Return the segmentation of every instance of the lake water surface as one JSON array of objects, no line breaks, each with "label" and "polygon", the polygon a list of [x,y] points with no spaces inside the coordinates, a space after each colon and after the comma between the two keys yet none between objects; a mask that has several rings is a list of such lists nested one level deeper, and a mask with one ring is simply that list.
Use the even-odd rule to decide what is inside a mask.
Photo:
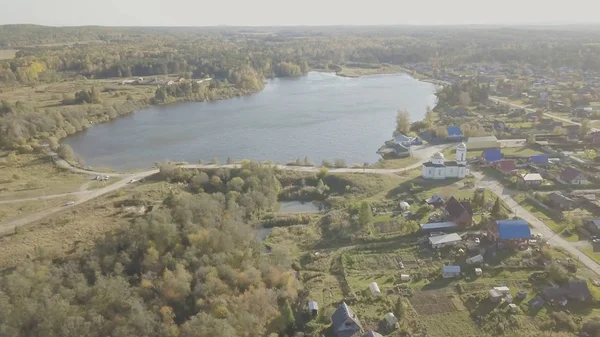
[{"label": "lake water surface", "polygon": [[347,78],[325,73],[312,72],[300,78],[270,80],[262,92],[244,97],[205,103],[188,103],[150,107],[112,121],[91,127],[64,140],[85,160],[87,166],[120,169],[144,168],[163,160],[195,162],[199,160],[208,161],[215,157],[224,162],[228,156],[234,159],[271,160],[283,163],[307,156],[317,164],[324,160],[344,159],[349,164],[374,163],[380,158],[375,152],[387,140],[391,138],[395,125],[396,109],[407,109],[413,121],[422,119],[427,106],[433,107],[436,101],[434,85],[416,80],[405,74],[381,75]]}]

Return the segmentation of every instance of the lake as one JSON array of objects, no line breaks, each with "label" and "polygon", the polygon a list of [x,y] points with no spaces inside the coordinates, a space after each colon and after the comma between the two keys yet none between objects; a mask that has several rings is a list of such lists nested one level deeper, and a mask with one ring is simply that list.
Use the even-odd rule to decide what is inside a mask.
[{"label": "lake", "polygon": [[433,107],[436,101],[434,84],[419,81],[405,74],[375,75],[356,78],[346,78],[327,73],[310,72],[307,76],[269,80],[264,90],[259,93],[243,97],[212,102],[185,103],[150,107],[93,127],[64,139],[85,162],[87,166],[120,169],[144,168],[164,160],[193,162],[208,161],[216,157],[223,162],[229,157],[235,159],[268,160],[283,163],[307,156],[317,165],[323,160],[344,159],[349,165],[376,162],[380,157],[375,153],[386,140],[390,139],[395,128],[395,116],[398,109],[409,110],[412,121],[423,119],[427,106]]}]

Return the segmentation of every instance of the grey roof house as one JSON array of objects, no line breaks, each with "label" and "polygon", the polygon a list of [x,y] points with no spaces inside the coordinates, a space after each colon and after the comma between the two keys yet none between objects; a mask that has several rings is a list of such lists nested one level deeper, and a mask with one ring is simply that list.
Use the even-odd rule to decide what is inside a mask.
[{"label": "grey roof house", "polygon": [[336,310],[331,317],[332,325],[333,332],[335,337],[359,337],[363,330],[361,323],[356,315],[344,301]]}]

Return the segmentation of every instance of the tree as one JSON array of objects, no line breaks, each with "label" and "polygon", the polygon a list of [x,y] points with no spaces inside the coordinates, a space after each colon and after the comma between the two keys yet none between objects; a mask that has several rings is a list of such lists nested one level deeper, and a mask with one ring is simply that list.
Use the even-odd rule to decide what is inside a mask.
[{"label": "tree", "polygon": [[234,162],[232,158],[230,157],[228,157],[227,160],[227,164],[230,165],[234,164]]},{"label": "tree", "polygon": [[51,150],[56,151],[57,151],[60,145],[58,139],[55,137],[50,137],[47,139],[48,143],[48,144]]},{"label": "tree", "polygon": [[567,272],[563,266],[556,262],[552,262],[547,268],[548,275],[550,279],[557,283],[562,284],[566,283],[568,281],[569,277]]},{"label": "tree", "polygon": [[410,130],[410,117],[408,111],[404,110],[399,110],[397,111],[396,122],[396,133],[408,134]]},{"label": "tree", "polygon": [[322,166],[317,176],[320,179],[322,179],[326,177],[328,173],[328,168],[326,166]]},{"label": "tree", "polygon": [[531,145],[535,144],[536,140],[536,136],[533,134],[532,134],[528,136],[527,140],[527,144]]},{"label": "tree", "polygon": [[365,201],[362,201],[360,205],[359,211],[358,218],[359,225],[363,228],[371,224],[372,220],[372,211],[371,207],[369,203]]},{"label": "tree", "polygon": [[466,107],[470,105],[471,103],[471,97],[469,92],[461,92],[459,96],[459,101],[461,106]]},{"label": "tree", "polygon": [[437,138],[442,139],[446,139],[448,138],[448,134],[447,127],[445,126],[438,126],[435,133]]},{"label": "tree", "polygon": [[582,137],[582,138],[588,134],[592,129],[592,127],[589,120],[588,119],[584,119],[581,123],[580,132],[580,137]]},{"label": "tree", "polygon": [[89,94],[90,98],[90,103],[92,103],[96,104],[101,103],[101,93],[99,89],[97,87],[93,86],[92,87]]},{"label": "tree", "polygon": [[491,211],[491,215],[496,218],[500,216],[502,211],[501,202],[499,197],[497,197]]},{"label": "tree", "polygon": [[71,147],[67,144],[61,144],[58,149],[57,152],[58,155],[62,158],[66,160],[73,160],[74,158],[74,153]]},{"label": "tree", "polygon": [[432,107],[427,106],[426,108],[425,121],[429,126],[434,124],[435,118],[434,114],[435,114],[431,108]]}]

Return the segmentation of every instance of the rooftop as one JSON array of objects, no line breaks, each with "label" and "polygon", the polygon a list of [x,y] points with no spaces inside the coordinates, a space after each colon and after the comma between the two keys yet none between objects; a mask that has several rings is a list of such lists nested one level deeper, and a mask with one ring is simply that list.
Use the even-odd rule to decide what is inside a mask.
[{"label": "rooftop", "polygon": [[536,181],[543,180],[542,176],[538,173],[528,173],[526,174],[521,176],[522,179],[526,181]]},{"label": "rooftop", "polygon": [[436,230],[443,229],[456,228],[457,224],[454,222],[440,222],[438,223],[431,223],[421,224],[421,230],[427,231],[430,230]]},{"label": "rooftop", "polygon": [[504,240],[521,239],[527,239],[531,238],[531,231],[528,222],[524,220],[496,220],[499,238]]},{"label": "rooftop", "polygon": [[500,149],[487,149],[482,152],[482,157],[488,162],[495,162],[501,160],[502,160],[502,153]]},{"label": "rooftop", "polygon": [[462,136],[463,134],[461,129],[460,126],[448,126],[447,129],[448,135],[451,136]]},{"label": "rooftop", "polygon": [[456,273],[460,273],[461,271],[461,270],[460,266],[443,266],[442,268],[442,272]]},{"label": "rooftop", "polygon": [[429,238],[429,242],[433,245],[448,243],[458,242],[462,241],[462,239],[459,234],[454,233],[449,234],[436,236],[434,236]]}]

